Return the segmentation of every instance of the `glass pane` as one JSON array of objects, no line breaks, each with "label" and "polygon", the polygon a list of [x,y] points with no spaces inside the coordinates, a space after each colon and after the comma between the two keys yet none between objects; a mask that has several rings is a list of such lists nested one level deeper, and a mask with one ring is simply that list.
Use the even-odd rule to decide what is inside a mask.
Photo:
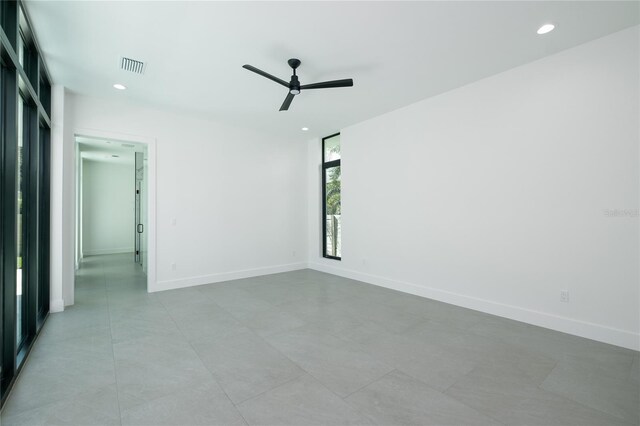
[{"label": "glass pane", "polygon": [[324,139],[324,161],[327,162],[341,159],[340,144],[340,134],[337,135],[330,138]]},{"label": "glass pane", "polygon": [[326,187],[325,189],[326,197],[325,201],[326,205],[326,255],[337,257],[341,257],[341,168],[338,166],[329,168],[325,170]]},{"label": "glass pane", "polygon": [[24,337],[22,320],[23,316],[23,292],[24,288],[23,275],[23,260],[24,248],[23,223],[24,217],[23,213],[24,189],[24,168],[23,153],[24,149],[23,144],[23,103],[21,98],[18,103],[17,168],[16,182],[17,184],[17,220],[16,224],[17,253],[16,293],[17,302],[16,323],[16,329],[17,345],[19,346]]},{"label": "glass pane", "polygon": [[25,42],[23,37],[21,33],[18,39],[18,46],[17,51],[19,63],[24,67],[24,52]]},{"label": "glass pane", "polygon": [[25,13],[22,7],[20,5],[18,8],[18,38],[17,43],[18,45],[16,51],[18,54],[19,59],[19,63],[24,67],[25,63],[24,64],[25,52],[27,46],[25,34],[30,34],[29,28],[27,22]]}]

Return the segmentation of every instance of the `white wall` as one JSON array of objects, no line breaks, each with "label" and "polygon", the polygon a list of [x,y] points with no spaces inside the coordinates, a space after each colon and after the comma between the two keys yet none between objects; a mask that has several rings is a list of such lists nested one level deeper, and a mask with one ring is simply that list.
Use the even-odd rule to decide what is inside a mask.
[{"label": "white wall", "polygon": [[[213,121],[141,107],[124,102],[116,102],[79,96],[67,93],[65,99],[65,145],[74,144],[74,132],[91,130],[121,134],[123,140],[136,141],[138,137],[155,139],[157,203],[156,218],[157,281],[148,284],[151,291],[201,284],[235,278],[302,268],[306,266],[306,143],[267,135],[253,131],[221,125]],[[63,205],[63,215],[73,222],[74,210],[72,200]],[[73,158],[63,166],[73,170]],[[65,289],[73,289],[73,281],[65,283]],[[68,254],[72,263],[72,249]],[[72,181],[68,187],[73,191]]]},{"label": "white wall", "polygon": [[73,292],[69,293],[70,286],[72,286],[74,277],[74,247],[75,229],[73,220],[74,198],[74,139],[68,137],[68,125],[66,111],[66,92],[64,87],[59,85],[52,85],[51,169],[51,219],[50,226],[51,230],[50,295],[50,312],[58,312],[64,310],[65,305],[73,304]]},{"label": "white wall", "polygon": [[123,164],[83,159],[82,188],[82,238],[83,256],[133,252],[134,248],[135,214],[135,169],[133,164]]},{"label": "white wall", "polygon": [[[311,142],[309,152],[309,257],[313,268],[628,347],[639,349],[639,217],[607,217],[606,209],[638,209],[639,205],[639,35],[637,26],[347,128],[342,131],[343,233],[343,260],[338,262],[320,258],[320,141]],[[570,303],[560,303],[560,290],[570,291]]]}]

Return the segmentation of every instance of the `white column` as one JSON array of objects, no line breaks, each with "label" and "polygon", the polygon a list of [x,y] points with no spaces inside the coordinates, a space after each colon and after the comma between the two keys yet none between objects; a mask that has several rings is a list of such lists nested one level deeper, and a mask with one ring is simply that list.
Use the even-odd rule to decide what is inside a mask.
[{"label": "white column", "polygon": [[51,142],[50,211],[51,219],[50,228],[50,312],[60,312],[64,310],[63,288],[63,244],[64,200],[63,196],[64,190],[64,115],[65,87],[60,85],[53,85],[51,89]]}]

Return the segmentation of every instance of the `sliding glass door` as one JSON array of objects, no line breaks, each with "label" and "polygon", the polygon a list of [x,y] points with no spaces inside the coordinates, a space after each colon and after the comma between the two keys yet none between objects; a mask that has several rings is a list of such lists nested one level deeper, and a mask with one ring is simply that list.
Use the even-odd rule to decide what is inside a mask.
[{"label": "sliding glass door", "polygon": [[49,312],[49,247],[50,215],[49,210],[50,130],[50,79],[37,48],[37,44],[21,2],[6,0],[0,2],[0,66],[0,212],[0,402],[4,402]]},{"label": "sliding glass door", "polygon": [[25,340],[26,334],[24,329],[26,324],[25,318],[26,312],[26,297],[23,296],[25,292],[24,279],[25,277],[23,265],[24,257],[24,234],[25,216],[23,207],[25,191],[24,160],[25,149],[24,145],[23,122],[24,102],[20,97],[18,104],[17,148],[16,157],[16,262],[16,343],[19,351]]}]

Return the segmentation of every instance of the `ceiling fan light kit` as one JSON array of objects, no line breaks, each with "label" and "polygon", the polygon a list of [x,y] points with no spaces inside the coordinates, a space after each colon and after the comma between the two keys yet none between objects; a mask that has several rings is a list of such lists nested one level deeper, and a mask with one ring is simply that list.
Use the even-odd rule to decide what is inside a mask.
[{"label": "ceiling fan light kit", "polygon": [[301,65],[301,60],[293,58],[288,60],[288,64],[292,68],[293,72],[289,83],[281,79],[252,66],[247,64],[242,67],[246,69],[260,75],[288,88],[288,93],[279,111],[284,111],[288,110],[294,97],[299,94],[304,90],[329,88],[348,87],[353,86],[353,79],[342,79],[304,85],[300,85],[298,77],[295,70]]}]

